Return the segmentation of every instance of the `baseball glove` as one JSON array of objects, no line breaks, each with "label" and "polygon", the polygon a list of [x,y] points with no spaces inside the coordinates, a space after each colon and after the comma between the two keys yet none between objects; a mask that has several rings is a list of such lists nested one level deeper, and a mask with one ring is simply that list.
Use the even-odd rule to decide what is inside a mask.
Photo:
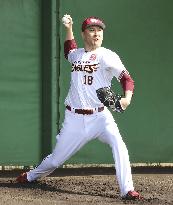
[{"label": "baseball glove", "polygon": [[114,111],[121,113],[124,112],[123,108],[121,107],[120,100],[122,96],[118,94],[116,94],[109,88],[111,87],[103,87],[105,88],[101,88],[97,90],[96,91],[98,99],[107,107],[109,107]]}]

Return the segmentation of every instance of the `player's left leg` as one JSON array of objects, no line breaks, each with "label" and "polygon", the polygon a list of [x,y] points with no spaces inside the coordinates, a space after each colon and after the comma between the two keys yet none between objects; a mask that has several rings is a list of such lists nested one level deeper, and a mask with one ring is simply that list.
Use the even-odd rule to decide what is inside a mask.
[{"label": "player's left leg", "polygon": [[129,191],[134,191],[134,189],[131,171],[130,163],[129,158],[128,151],[124,142],[123,141],[118,128],[111,113],[107,110],[105,110],[104,115],[105,115],[103,119],[102,117],[103,128],[99,138],[101,141],[106,143],[109,144],[112,149],[113,157],[115,162],[116,174],[120,189],[121,195],[122,196],[126,195],[128,192]]}]

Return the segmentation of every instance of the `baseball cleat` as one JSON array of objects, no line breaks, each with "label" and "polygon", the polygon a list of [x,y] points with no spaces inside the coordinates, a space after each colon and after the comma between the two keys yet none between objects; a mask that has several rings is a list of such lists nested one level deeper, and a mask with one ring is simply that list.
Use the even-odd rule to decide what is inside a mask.
[{"label": "baseball cleat", "polygon": [[21,173],[16,179],[17,182],[22,183],[28,183],[29,182],[27,178],[27,173],[25,172],[23,173]]},{"label": "baseball cleat", "polygon": [[143,199],[143,198],[138,192],[134,191],[129,191],[126,195],[122,197],[123,199],[128,200],[132,200]]}]

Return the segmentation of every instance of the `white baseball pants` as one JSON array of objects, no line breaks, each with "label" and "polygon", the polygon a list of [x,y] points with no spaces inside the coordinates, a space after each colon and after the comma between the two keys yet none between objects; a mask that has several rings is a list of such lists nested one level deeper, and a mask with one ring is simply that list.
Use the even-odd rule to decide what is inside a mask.
[{"label": "white baseball pants", "polygon": [[124,196],[129,190],[133,191],[134,190],[130,165],[128,152],[125,144],[123,141],[118,128],[110,111],[105,107],[104,111],[95,113],[90,115],[85,115],[73,113],[67,110],[65,112],[65,117],[64,121],[63,126],[60,132],[57,136],[57,142],[53,152],[44,159],[39,166],[32,170],[27,173],[27,177],[28,181],[33,181],[39,178],[44,177],[52,173],[55,169],[61,165],[79,150],[83,146],[91,140],[97,138],[103,142],[109,144],[112,149],[113,157],[115,162],[116,174],[120,190],[121,196]]}]

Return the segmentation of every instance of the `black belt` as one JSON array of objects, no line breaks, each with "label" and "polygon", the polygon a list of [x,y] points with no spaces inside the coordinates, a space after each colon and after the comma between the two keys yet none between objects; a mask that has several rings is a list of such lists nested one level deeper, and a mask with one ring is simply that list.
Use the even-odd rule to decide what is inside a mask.
[{"label": "black belt", "polygon": [[[74,112],[78,114],[81,114],[86,115],[84,114],[89,115],[95,113],[94,110],[100,112],[102,112],[104,109],[104,107],[97,107],[99,108],[91,109],[74,109]],[[70,111],[72,111],[72,108],[68,105],[65,107]]]}]

